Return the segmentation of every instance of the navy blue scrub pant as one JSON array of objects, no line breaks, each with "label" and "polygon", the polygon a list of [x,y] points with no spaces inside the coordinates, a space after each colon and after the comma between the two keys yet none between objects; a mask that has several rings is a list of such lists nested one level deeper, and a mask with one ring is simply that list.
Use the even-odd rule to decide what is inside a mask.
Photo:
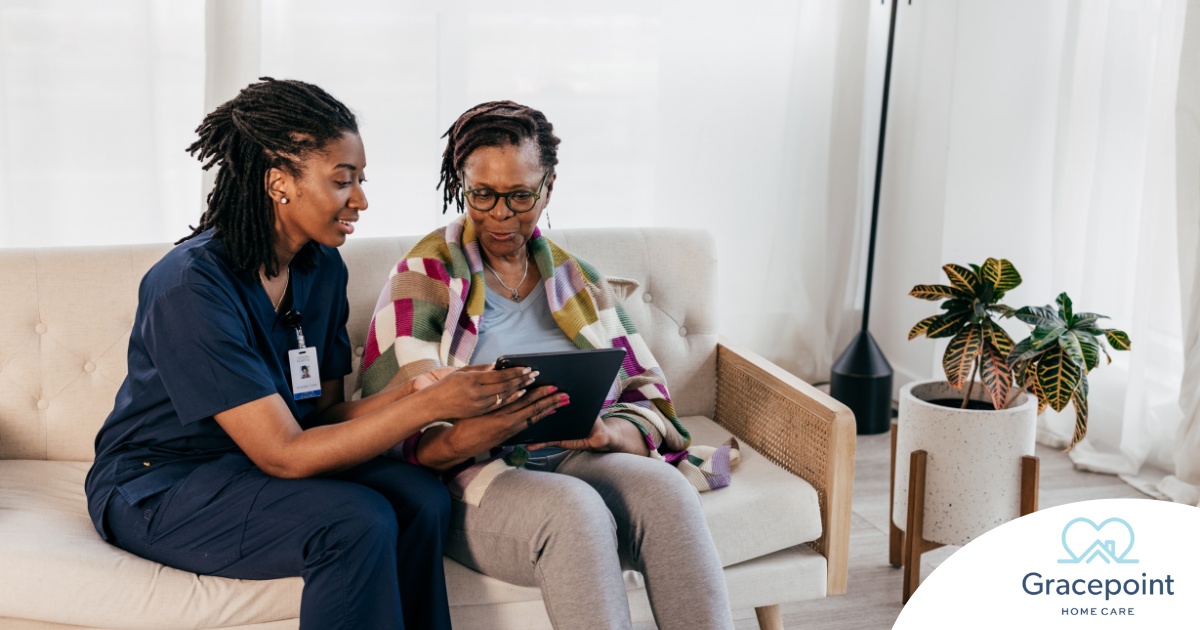
[{"label": "navy blue scrub pant", "polygon": [[300,618],[301,630],[410,628],[414,629],[450,628],[442,555],[451,509],[447,490],[431,473],[403,462],[380,458],[324,478],[280,479],[267,476],[243,455],[231,455],[201,466],[168,491],[133,506],[114,492],[104,518],[114,544],[145,558],[200,574],[246,579],[267,579],[300,575],[304,580]]}]

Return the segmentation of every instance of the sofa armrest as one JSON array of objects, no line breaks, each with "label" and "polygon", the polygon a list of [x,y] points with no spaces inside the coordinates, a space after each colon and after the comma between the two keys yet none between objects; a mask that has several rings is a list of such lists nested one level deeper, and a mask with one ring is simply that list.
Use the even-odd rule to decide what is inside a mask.
[{"label": "sofa armrest", "polygon": [[846,593],[856,433],[853,415],[849,408],[750,350],[722,336],[717,347],[717,383],[715,421],[771,461],[808,482],[818,493],[823,529],[821,538],[808,544],[827,558],[828,576],[827,593],[832,596]]}]

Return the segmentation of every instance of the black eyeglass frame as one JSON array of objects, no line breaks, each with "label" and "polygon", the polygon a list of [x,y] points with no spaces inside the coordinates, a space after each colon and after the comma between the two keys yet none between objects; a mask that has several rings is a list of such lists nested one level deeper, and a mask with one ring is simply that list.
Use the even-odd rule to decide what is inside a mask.
[{"label": "black eyeglass frame", "polygon": [[[477,211],[486,213],[492,211],[496,206],[500,198],[504,198],[506,208],[515,214],[521,214],[532,211],[540,199],[540,193],[553,169],[549,169],[543,176],[536,191],[532,193],[526,190],[516,190],[505,193],[500,193],[488,188],[476,188],[462,191],[462,195],[468,206]],[[471,194],[487,190],[493,197],[493,203],[485,209],[477,206],[471,202]],[[510,195],[521,194],[532,194],[532,202],[529,208],[520,210],[513,208],[511,204]],[[460,173],[460,181],[465,179],[464,175]]]}]

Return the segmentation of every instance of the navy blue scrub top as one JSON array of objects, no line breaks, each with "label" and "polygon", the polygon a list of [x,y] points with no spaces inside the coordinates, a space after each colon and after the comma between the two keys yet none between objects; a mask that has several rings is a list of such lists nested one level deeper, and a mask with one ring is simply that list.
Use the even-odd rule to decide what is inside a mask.
[{"label": "navy blue scrub top", "polygon": [[[117,394],[114,408],[96,438],[96,458],[86,482],[90,513],[97,530],[107,538],[103,525],[105,507],[112,492],[119,492],[132,506],[169,489],[199,466],[241,450],[212,416],[277,392],[298,421],[316,409],[317,397],[296,401],[292,396],[288,351],[298,347],[295,331],[277,315],[255,273],[236,270],[222,242],[209,230],[177,246],[147,272],[140,285],[138,307],[128,346],[128,374]],[[345,377],[351,370],[351,352],[346,326],[349,308],[346,295],[347,271],[338,250],[314,244],[311,266],[293,262],[290,279],[291,309],[301,313],[306,346],[317,349],[321,381]]]}]

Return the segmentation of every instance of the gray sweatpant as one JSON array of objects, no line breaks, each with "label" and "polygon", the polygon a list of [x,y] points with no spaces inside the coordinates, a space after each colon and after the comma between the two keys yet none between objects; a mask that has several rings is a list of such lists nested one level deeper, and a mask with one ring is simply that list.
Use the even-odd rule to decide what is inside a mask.
[{"label": "gray sweatpant", "polygon": [[505,472],[491,482],[478,508],[455,500],[445,554],[476,571],[511,583],[540,587],[550,620],[560,630],[583,628],[630,628],[632,624],[621,571],[623,566],[641,571],[659,629],[731,629],[733,625],[722,569],[695,490],[671,465],[645,457],[621,453],[572,452],[562,457],[549,457],[551,472],[520,470]]}]

